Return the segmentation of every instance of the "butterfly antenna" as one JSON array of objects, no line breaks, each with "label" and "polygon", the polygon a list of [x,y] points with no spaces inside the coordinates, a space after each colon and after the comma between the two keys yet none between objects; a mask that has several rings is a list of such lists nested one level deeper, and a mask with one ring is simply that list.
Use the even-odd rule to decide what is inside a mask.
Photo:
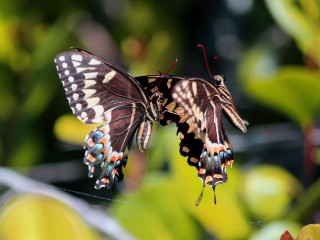
[{"label": "butterfly antenna", "polygon": [[161,78],[159,79],[158,86],[159,86],[161,82],[164,78],[167,74],[168,75],[177,64],[178,63],[178,59],[177,57],[174,61],[164,74],[161,73],[161,71],[158,71],[159,75],[160,73]]},{"label": "butterfly antenna", "polygon": [[198,206],[200,203],[202,199],[205,186],[205,183],[203,182],[202,190],[199,197],[198,198],[195,204],[195,206]]},{"label": "butterfly antenna", "polygon": [[207,59],[206,52],[204,45],[200,44],[198,44],[197,47],[201,47],[201,49],[202,49],[205,62],[206,67],[209,74],[210,74],[211,78],[213,78],[213,76],[210,70]]},{"label": "butterfly antenna", "polygon": [[213,72],[214,74],[220,61],[220,58],[218,56],[214,56],[215,66]]},{"label": "butterfly antenna", "polygon": [[[205,48],[203,44],[198,44],[197,46],[202,48],[204,58],[206,67],[209,74],[210,74],[211,78],[214,78],[209,67],[207,59],[206,52]],[[214,74],[215,72],[217,67],[220,60],[221,59],[217,56],[214,57],[215,62],[215,66],[213,72]]]}]

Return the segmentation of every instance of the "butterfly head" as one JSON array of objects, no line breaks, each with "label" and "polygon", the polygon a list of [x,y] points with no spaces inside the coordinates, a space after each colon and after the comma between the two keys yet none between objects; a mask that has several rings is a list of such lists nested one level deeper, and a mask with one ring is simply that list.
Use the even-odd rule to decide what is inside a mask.
[{"label": "butterfly head", "polygon": [[223,86],[225,81],[226,81],[226,77],[223,75],[214,75],[213,78],[213,82],[214,86],[218,88],[219,86]]},{"label": "butterfly head", "polygon": [[163,102],[163,98],[162,94],[158,91],[155,91],[150,97],[150,103],[151,101],[150,107],[150,111],[152,114],[151,120],[152,119],[156,121],[159,120],[159,116],[161,113],[162,106],[161,103]]}]

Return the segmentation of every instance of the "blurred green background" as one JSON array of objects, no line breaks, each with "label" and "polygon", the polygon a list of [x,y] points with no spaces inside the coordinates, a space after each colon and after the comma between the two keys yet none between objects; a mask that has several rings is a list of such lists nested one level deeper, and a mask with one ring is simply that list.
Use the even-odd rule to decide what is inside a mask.
[{"label": "blurred green background", "polygon": [[[303,225],[320,222],[320,156],[319,152],[320,136],[319,124],[320,100],[320,0],[268,0],[262,1],[242,0],[204,0],[148,1],[144,0],[44,1],[13,0],[0,2],[0,205],[0,239],[278,239],[287,229],[295,238]],[[174,126],[167,127],[155,126],[148,150],[142,154],[132,148],[124,180],[112,189],[96,191],[93,187],[96,179],[87,179],[87,168],[82,162],[84,152],[81,146],[85,137],[95,126],[81,124],[71,113],[53,62],[54,55],[74,47],[81,47],[121,66],[134,76],[165,72],[176,57],[180,61],[171,73],[209,79],[200,49],[196,47],[200,42],[206,46],[210,65],[214,66],[213,56],[220,56],[220,62],[215,73],[227,75],[227,84],[242,117],[250,122],[247,134],[242,134],[225,122],[235,154],[234,168],[228,170],[228,183],[216,187],[217,205],[213,204],[213,191],[207,187],[202,202],[197,208],[194,204],[202,188],[195,169],[188,166],[185,158],[180,156],[178,150],[179,140]]]}]

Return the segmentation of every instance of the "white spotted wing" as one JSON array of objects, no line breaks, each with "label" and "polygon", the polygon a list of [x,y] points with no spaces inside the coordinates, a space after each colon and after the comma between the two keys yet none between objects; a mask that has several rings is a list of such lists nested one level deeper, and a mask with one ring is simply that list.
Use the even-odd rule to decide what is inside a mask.
[{"label": "white spotted wing", "polygon": [[97,56],[83,50],[75,49],[75,50],[62,53],[58,55],[54,59],[59,77],[61,80],[71,109],[74,115],[80,120],[85,123],[97,123],[105,121],[105,113],[116,106],[130,104],[134,102],[141,102],[147,105],[147,100],[136,81],[127,73],[117,66]]}]

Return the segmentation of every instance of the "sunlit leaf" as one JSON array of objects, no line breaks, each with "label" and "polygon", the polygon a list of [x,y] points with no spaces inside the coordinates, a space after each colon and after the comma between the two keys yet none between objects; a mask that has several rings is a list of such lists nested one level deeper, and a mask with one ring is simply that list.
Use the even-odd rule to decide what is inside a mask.
[{"label": "sunlit leaf", "polygon": [[98,124],[85,124],[83,123],[74,116],[70,114],[67,114],[62,116],[56,120],[56,122],[54,126],[54,132],[57,138],[63,141],[75,144],[83,145],[84,140],[87,134],[94,129],[99,126],[103,124],[102,123]]},{"label": "sunlit leaf", "polygon": [[278,219],[284,216],[288,212],[288,207],[296,196],[302,192],[302,186],[296,178],[283,168],[270,165],[259,165],[245,170],[245,174],[242,175],[239,180],[241,183],[240,188],[240,194],[247,207],[256,218],[265,221],[269,221]]},{"label": "sunlit leaf", "polygon": [[77,213],[62,203],[50,198],[42,196],[27,194],[21,195],[13,199],[1,208],[0,213],[0,238],[10,240],[25,239],[23,240],[44,239],[51,240],[52,239],[99,239],[98,235],[89,228]]},{"label": "sunlit leaf", "polygon": [[[214,204],[214,194],[211,187],[206,186],[203,198],[199,206],[195,207],[195,202],[200,194],[202,187],[202,182],[197,176],[197,171],[194,167],[190,167],[187,163],[187,159],[179,154],[177,146],[177,150],[172,152],[173,179],[177,201],[181,202],[187,212],[188,212],[200,222],[208,232],[220,239],[242,239],[246,237],[250,231],[252,226],[250,224],[248,219],[246,219],[242,205],[238,200],[237,193],[237,184],[239,176],[239,171],[236,166],[237,165],[236,161],[232,169],[228,168],[228,179],[227,183],[216,186],[217,204]],[[236,225],[237,231],[232,231]]]},{"label": "sunlit leaf", "polygon": [[264,48],[255,48],[246,56],[240,66],[240,73],[244,83],[244,89],[248,95],[263,104],[284,114],[289,118],[292,119],[304,127],[314,119],[320,111],[320,94],[318,94],[320,90],[320,72],[314,71],[310,71],[303,67],[297,66],[285,66],[277,68],[268,63],[268,54]]},{"label": "sunlit leaf", "polygon": [[181,207],[180,203],[176,197],[175,190],[169,176],[165,174],[150,174],[144,178],[144,183],[141,189],[134,193],[127,194],[117,198],[116,202],[112,206],[112,213],[122,224],[129,232],[139,239],[198,239],[201,234],[191,218]]},{"label": "sunlit leaf", "polygon": [[304,240],[309,239],[311,240],[315,239],[319,239],[320,235],[320,224],[310,224],[308,225],[303,227],[299,233],[297,237],[297,240]]},{"label": "sunlit leaf", "polygon": [[165,126],[165,127],[154,124],[153,131],[151,138],[151,140],[148,146],[147,155],[148,153],[148,168],[151,169],[158,169],[164,166],[166,160],[167,161],[172,161],[171,156],[172,151],[176,151],[178,149],[175,144],[170,144],[178,139],[178,136],[176,136],[176,128],[173,123],[169,126]]}]

